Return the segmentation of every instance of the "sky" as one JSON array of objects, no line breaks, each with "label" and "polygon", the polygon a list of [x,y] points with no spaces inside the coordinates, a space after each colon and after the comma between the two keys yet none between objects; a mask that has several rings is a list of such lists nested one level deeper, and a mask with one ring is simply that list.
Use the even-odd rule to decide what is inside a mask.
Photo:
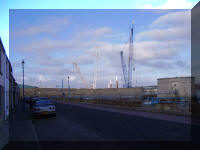
[{"label": "sky", "polygon": [[[133,19],[135,23],[134,36],[134,63],[136,70],[133,75],[133,82],[134,86],[147,85],[156,85],[156,78],[175,76],[186,76],[190,75],[190,18],[190,10],[198,1],[180,0],[174,1],[170,0],[158,1],[153,0],[145,1],[104,1],[98,2],[84,1],[74,1],[70,3],[61,0],[57,2],[54,1],[50,2],[45,0],[41,1],[28,1],[20,0],[16,1],[2,0],[0,6],[0,16],[2,19],[0,26],[0,34],[5,48],[13,66],[14,75],[18,83],[21,83],[21,60],[25,59],[26,76],[24,81],[28,84],[44,87],[59,87],[63,78],[64,80],[64,86],[66,87],[67,77],[69,74],[71,87],[82,88],[84,87],[72,64],[76,62],[86,81],[91,85],[93,81],[94,75],[96,54],[97,50],[99,54],[98,61],[98,73],[97,88],[105,88],[110,80],[114,81],[117,75],[121,87],[123,80],[119,51],[124,50],[125,59],[128,57],[128,42],[130,31],[130,27]],[[100,10],[87,10],[89,9],[102,9]],[[128,9],[126,10],[118,10],[120,9]]]}]

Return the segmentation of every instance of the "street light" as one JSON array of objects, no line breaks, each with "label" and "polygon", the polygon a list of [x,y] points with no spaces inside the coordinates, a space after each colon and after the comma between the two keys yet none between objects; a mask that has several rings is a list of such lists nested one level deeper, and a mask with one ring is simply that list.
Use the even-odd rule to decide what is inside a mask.
[{"label": "street light", "polygon": [[24,96],[24,65],[25,63],[23,59],[21,63],[22,64],[22,68],[23,78],[23,94],[22,92],[23,96],[22,102],[23,106],[23,112],[25,109]]},{"label": "street light", "polygon": [[70,77],[68,75],[68,89],[70,89],[69,80]]},{"label": "street light", "polygon": [[69,101],[70,93],[70,86],[69,81],[70,77],[68,75],[68,99]]}]

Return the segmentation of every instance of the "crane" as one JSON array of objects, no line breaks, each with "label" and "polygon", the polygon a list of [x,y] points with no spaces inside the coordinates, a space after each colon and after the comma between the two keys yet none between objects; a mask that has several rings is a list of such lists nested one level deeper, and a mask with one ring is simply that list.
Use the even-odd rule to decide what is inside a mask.
[{"label": "crane", "polygon": [[73,64],[77,72],[78,73],[81,80],[83,84],[86,88],[90,88],[84,79],[80,71],[76,62],[73,63]]},{"label": "crane", "polygon": [[124,60],[123,51],[120,51],[121,61],[122,68],[124,79],[124,87],[127,88],[128,86],[127,72],[127,70],[126,65]]},{"label": "crane", "polygon": [[96,50],[96,54],[95,65],[95,69],[93,83],[93,89],[96,89],[97,78],[98,74],[98,58],[99,54]]},{"label": "crane", "polygon": [[[124,60],[123,51],[120,52],[121,60],[122,67],[124,79],[124,87],[127,88],[131,88],[132,86],[132,73],[133,69],[135,72],[135,68],[133,62],[134,56],[133,58],[134,53],[133,40],[133,35],[134,23],[133,21],[131,28],[131,30],[129,42],[129,49],[128,64],[128,68],[127,70],[125,62]],[[128,69],[128,74],[127,72]]]},{"label": "crane", "polygon": [[128,88],[131,88],[132,86],[132,77],[133,63],[133,49],[134,51],[133,42],[133,35],[134,23],[133,21],[131,28],[131,30],[129,42],[129,51],[128,66],[128,83],[127,84]]}]

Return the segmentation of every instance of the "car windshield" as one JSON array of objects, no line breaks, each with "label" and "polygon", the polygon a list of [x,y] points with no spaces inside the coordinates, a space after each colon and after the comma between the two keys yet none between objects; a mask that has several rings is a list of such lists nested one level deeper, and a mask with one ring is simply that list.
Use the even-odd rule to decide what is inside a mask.
[{"label": "car windshield", "polygon": [[48,100],[48,97],[40,97],[37,99],[42,100]]},{"label": "car windshield", "polygon": [[40,100],[42,101],[37,101],[35,105],[40,105],[38,106],[45,105],[52,105],[52,102],[48,100]]}]

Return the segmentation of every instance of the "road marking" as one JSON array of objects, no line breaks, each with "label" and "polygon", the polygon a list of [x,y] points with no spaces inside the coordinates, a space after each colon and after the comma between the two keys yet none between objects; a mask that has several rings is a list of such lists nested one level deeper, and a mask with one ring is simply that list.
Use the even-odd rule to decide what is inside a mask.
[{"label": "road marking", "polygon": [[30,124],[32,129],[33,135],[33,137],[37,144],[38,148],[38,150],[42,150],[39,140],[35,127],[33,125],[32,121],[30,119]]}]

